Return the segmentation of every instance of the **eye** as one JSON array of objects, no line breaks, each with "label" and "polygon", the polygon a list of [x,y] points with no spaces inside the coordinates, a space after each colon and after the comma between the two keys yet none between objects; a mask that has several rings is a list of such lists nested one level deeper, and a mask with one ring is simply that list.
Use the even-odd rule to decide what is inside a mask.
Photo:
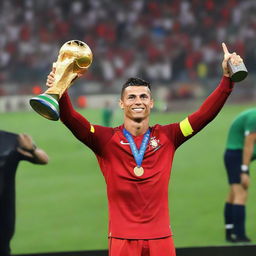
[{"label": "eye", "polygon": [[128,99],[134,99],[136,97],[133,95],[128,95]]},{"label": "eye", "polygon": [[144,94],[142,94],[141,97],[143,99],[147,99],[148,97],[148,95]]}]

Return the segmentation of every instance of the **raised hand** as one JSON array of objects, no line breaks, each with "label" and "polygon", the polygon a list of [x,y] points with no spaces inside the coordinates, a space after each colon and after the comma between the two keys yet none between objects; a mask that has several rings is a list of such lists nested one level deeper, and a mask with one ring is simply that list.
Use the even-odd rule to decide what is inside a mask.
[{"label": "raised hand", "polygon": [[240,56],[236,54],[236,52],[231,53],[229,52],[225,43],[222,43],[222,46],[224,54],[224,58],[222,64],[223,71],[223,75],[227,77],[230,77],[230,75],[228,67],[228,61],[229,61],[234,65],[240,65],[243,61],[243,60]]},{"label": "raised hand", "polygon": [[[55,76],[56,68],[54,63],[52,69],[52,70],[47,77],[46,86],[48,87],[52,87],[53,84],[55,80]],[[82,69],[81,69],[77,72],[77,76],[74,80],[73,78],[73,82],[72,80],[73,83],[76,78],[80,78],[81,77],[86,73],[88,69],[86,68]]]},{"label": "raised hand", "polygon": [[55,76],[56,68],[54,64],[53,65],[52,70],[47,77],[46,86],[48,87],[52,87],[53,83],[55,80]]}]

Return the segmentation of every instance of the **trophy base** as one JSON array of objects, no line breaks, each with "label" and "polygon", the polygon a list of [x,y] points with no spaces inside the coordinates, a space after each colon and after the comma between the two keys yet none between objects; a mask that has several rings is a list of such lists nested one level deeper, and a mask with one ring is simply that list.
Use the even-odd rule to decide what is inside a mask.
[{"label": "trophy base", "polygon": [[238,71],[231,76],[231,80],[234,82],[239,82],[243,80],[247,77],[248,74],[249,73],[243,70],[239,71]]},{"label": "trophy base", "polygon": [[233,82],[239,82],[243,80],[247,77],[248,73],[247,68],[246,68],[244,63],[243,62],[238,65],[233,65],[229,59],[228,63],[229,74],[230,72],[230,77]]},{"label": "trophy base", "polygon": [[57,121],[59,118],[59,105],[57,100],[58,96],[56,95],[45,94],[41,94],[37,96],[30,99],[30,104],[33,109],[38,113],[44,117],[50,120]]}]

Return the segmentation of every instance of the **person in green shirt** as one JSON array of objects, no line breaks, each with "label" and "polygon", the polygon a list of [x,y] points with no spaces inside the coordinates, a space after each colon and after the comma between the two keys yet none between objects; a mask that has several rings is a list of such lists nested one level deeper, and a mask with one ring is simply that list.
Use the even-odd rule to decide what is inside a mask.
[{"label": "person in green shirt", "polygon": [[111,126],[113,115],[113,110],[111,106],[111,103],[108,101],[106,101],[102,112],[102,117],[103,125],[109,127]]},{"label": "person in green shirt", "polygon": [[248,188],[250,183],[249,172],[249,166],[252,160],[254,160],[256,155],[256,109],[248,109],[238,115],[232,123],[228,133],[226,148],[224,156],[224,161],[230,187],[224,209],[225,228],[226,234],[226,240],[230,242],[251,242],[251,240],[247,237],[245,224],[246,222],[246,205],[248,194]]}]

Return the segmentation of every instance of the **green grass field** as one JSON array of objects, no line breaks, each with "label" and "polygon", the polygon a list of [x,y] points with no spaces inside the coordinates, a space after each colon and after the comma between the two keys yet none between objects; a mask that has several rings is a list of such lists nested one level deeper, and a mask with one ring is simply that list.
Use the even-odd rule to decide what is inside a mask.
[{"label": "green grass field", "polygon": [[[23,253],[69,251],[107,249],[107,205],[105,184],[94,155],[82,144],[59,122],[49,121],[32,112],[26,112],[1,114],[1,129],[16,132],[24,132],[32,135],[38,146],[46,150],[50,157],[50,163],[46,166],[39,166],[24,162],[20,164],[16,177],[17,191],[17,219],[15,236],[12,242],[13,254]],[[224,202],[228,188],[222,159],[226,139],[227,131],[232,120],[238,113],[253,105],[226,105],[218,117],[201,132],[179,148],[176,154],[173,166],[170,187],[170,204],[171,220],[176,247],[218,245],[227,245],[224,240],[223,211]],[[247,227],[249,236],[256,242],[256,221],[254,217],[256,213],[256,206],[254,199],[256,192],[254,166],[253,164],[251,174],[252,179],[247,212]],[[152,113],[151,124],[158,123],[165,124],[181,120],[191,112],[180,113]],[[100,124],[100,110],[81,110],[79,111],[93,123]],[[115,115],[114,126],[122,123],[122,113],[117,111]]]}]

